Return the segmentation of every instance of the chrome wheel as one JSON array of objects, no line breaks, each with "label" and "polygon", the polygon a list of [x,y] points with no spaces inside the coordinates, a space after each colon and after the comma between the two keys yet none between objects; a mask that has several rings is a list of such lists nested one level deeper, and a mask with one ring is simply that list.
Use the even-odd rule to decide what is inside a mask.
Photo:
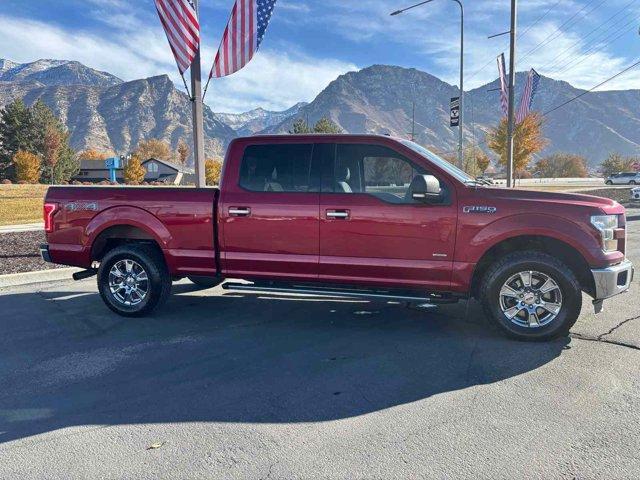
[{"label": "chrome wheel", "polygon": [[129,259],[124,259],[116,262],[111,268],[109,272],[109,288],[111,293],[116,300],[126,306],[135,306],[141,303],[146,297],[149,291],[149,281],[147,273],[139,263]]},{"label": "chrome wheel", "polygon": [[500,308],[507,319],[518,326],[532,328],[540,328],[552,322],[562,309],[562,292],[556,281],[547,274],[536,271],[524,271],[515,274],[508,278],[501,288],[499,295]]}]

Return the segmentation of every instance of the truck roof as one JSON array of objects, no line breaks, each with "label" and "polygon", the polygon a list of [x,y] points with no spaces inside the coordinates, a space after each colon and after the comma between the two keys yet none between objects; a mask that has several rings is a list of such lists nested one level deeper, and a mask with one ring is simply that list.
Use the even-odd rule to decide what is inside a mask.
[{"label": "truck roof", "polygon": [[335,138],[337,141],[338,139],[365,140],[374,138],[376,139],[397,140],[395,141],[404,140],[397,137],[389,135],[371,134],[342,134],[320,133],[296,134],[290,134],[256,134],[251,136],[237,137],[236,140],[246,140],[250,141],[255,138],[281,140],[284,138],[307,139],[312,140],[322,138],[323,140]]}]

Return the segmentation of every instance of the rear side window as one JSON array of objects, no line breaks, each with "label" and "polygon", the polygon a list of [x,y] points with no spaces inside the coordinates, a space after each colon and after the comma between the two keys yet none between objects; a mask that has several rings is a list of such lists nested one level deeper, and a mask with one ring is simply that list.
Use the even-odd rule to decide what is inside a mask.
[{"label": "rear side window", "polygon": [[282,144],[278,145],[255,145],[246,147],[240,169],[240,186],[246,190],[258,192],[307,192],[318,191],[319,179],[316,174],[312,174],[312,156],[313,148],[312,144]]},{"label": "rear side window", "polygon": [[337,193],[368,193],[390,203],[414,203],[413,199],[409,198],[407,193],[411,182],[415,175],[427,173],[424,169],[412,163],[408,159],[391,149],[382,146],[361,144],[342,144],[337,146],[335,163],[333,191]]}]

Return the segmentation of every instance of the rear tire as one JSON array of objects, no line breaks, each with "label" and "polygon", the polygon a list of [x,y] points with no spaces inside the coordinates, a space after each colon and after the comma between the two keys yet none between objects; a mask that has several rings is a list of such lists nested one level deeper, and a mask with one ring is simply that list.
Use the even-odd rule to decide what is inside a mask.
[{"label": "rear tire", "polygon": [[631,185],[635,185],[637,184],[635,180],[633,180],[628,183]]},{"label": "rear tire", "polygon": [[170,294],[171,286],[171,279],[161,253],[151,245],[137,244],[131,244],[115,248],[107,253],[101,262],[97,277],[98,288],[101,296],[107,307],[119,315],[127,317],[141,317],[147,315],[167,300]]},{"label": "rear tire", "polygon": [[576,277],[569,267],[553,256],[538,251],[513,252],[493,264],[484,275],[480,290],[480,298],[487,318],[509,337],[526,341],[543,341],[567,335],[579,316],[582,304],[582,294],[580,285]]},{"label": "rear tire", "polygon": [[215,287],[220,284],[222,280],[217,278],[205,277],[189,276],[188,279],[197,286],[203,289],[207,289]]},{"label": "rear tire", "polygon": [[608,180],[604,182],[606,183],[604,184],[608,185],[612,185],[614,183],[610,180]]}]

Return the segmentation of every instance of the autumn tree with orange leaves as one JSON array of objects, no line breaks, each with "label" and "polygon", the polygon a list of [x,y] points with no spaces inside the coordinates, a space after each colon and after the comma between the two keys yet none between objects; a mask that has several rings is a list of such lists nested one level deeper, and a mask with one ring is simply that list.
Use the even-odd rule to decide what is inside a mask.
[{"label": "autumn tree with orange leaves", "polygon": [[[542,133],[542,117],[536,111],[526,116],[523,121],[516,125],[514,135],[513,168],[516,177],[521,177],[526,170],[531,160],[533,155],[541,151],[548,143]],[[507,139],[508,123],[506,118],[503,118],[498,126],[494,128],[487,134],[488,146],[492,150],[497,154],[499,163],[505,168],[507,164]]]},{"label": "autumn tree with orange leaves", "polygon": [[88,148],[78,154],[78,159],[81,160],[106,160],[106,159],[114,156],[113,152],[107,151],[102,151],[92,148]]}]

